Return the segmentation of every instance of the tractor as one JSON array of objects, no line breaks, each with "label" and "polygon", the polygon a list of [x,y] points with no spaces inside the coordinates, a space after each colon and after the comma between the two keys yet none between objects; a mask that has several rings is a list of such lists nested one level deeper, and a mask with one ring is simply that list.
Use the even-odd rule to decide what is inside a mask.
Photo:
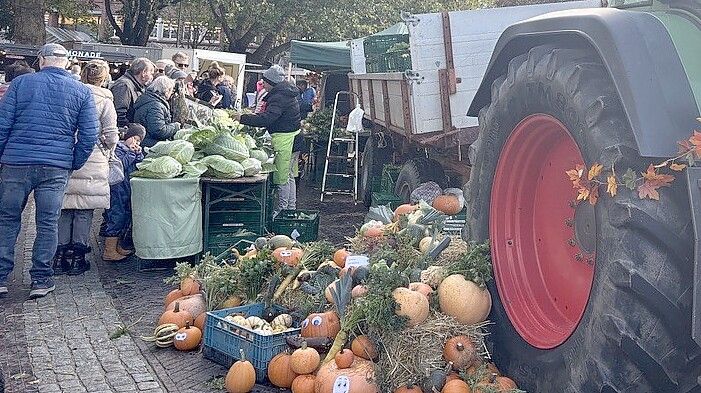
[{"label": "tractor", "polygon": [[580,164],[590,168],[595,162],[614,169],[632,168],[638,175],[652,164],[676,155],[679,141],[688,139],[693,130],[701,128],[697,120],[701,103],[701,0],[617,0],[603,8],[555,12],[514,24],[501,34],[485,74],[467,115],[479,117],[479,137],[469,150],[471,173],[465,190],[468,209],[467,237],[478,242],[490,240],[494,277],[490,287],[494,301],[492,312],[495,361],[527,391],[536,393],[563,392],[701,392],[701,167],[691,166],[678,174],[670,186],[661,188],[659,201],[639,197],[638,191],[620,187],[614,197],[602,194],[596,204],[577,200],[577,192],[565,173]]}]

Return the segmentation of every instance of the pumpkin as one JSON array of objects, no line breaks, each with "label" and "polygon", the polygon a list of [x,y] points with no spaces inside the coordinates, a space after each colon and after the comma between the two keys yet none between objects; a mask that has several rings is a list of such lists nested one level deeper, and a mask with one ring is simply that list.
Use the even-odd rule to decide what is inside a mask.
[{"label": "pumpkin", "polygon": [[187,322],[185,327],[181,328],[174,337],[174,345],[178,350],[185,351],[189,351],[194,349],[198,347],[202,339],[202,333],[200,329],[194,326],[190,326],[190,322]]},{"label": "pumpkin", "polygon": [[164,302],[164,308],[176,300],[184,296],[181,290],[179,289],[174,289],[166,295]]},{"label": "pumpkin", "polygon": [[444,346],[443,355],[444,359],[448,362],[452,362],[455,370],[461,370],[470,366],[477,360],[476,350],[471,340],[466,336],[457,336],[449,339]]},{"label": "pumpkin", "polygon": [[471,389],[469,385],[464,381],[459,379],[455,379],[447,382],[446,383],[440,393],[471,393]]},{"label": "pumpkin", "polygon": [[292,393],[315,393],[315,383],[316,377],[313,375],[300,375],[294,380],[291,386]]},{"label": "pumpkin", "polygon": [[294,267],[300,262],[303,252],[300,248],[293,248],[279,247],[273,251],[272,255],[275,260],[280,263],[290,266]]},{"label": "pumpkin", "polygon": [[320,356],[316,349],[307,346],[307,342],[303,342],[301,347],[293,352],[291,356],[290,364],[293,371],[298,374],[311,374],[318,368],[321,361]]},{"label": "pumpkin", "polygon": [[203,335],[204,333],[204,328],[206,320],[207,313],[202,313],[195,319],[193,324],[202,331]]},{"label": "pumpkin", "polygon": [[251,329],[255,330],[264,326],[268,323],[267,322],[261,318],[257,316],[249,316],[246,320]]},{"label": "pumpkin", "polygon": [[346,258],[351,254],[344,248],[343,248],[336,251],[335,252],[333,256],[333,260],[335,264],[341,268],[345,268]]},{"label": "pumpkin", "polygon": [[394,212],[393,221],[398,221],[401,215],[409,214],[414,212],[414,211],[418,210],[419,206],[417,205],[406,204],[402,204],[396,208]]},{"label": "pumpkin", "polygon": [[325,297],[329,303],[334,304],[334,302],[332,294],[332,288],[334,288],[335,287],[338,280],[336,280],[334,281],[326,287],[325,292]]},{"label": "pumpkin", "polygon": [[245,359],[245,354],[242,348],[240,350],[240,360],[236,362],[232,365],[227,373],[225,380],[225,387],[228,393],[247,393],[251,391],[255,385],[255,370],[252,364]]},{"label": "pumpkin", "polygon": [[301,324],[301,337],[325,337],[334,339],[339,332],[341,327],[339,318],[335,311],[329,311],[322,313],[314,313],[309,315]]},{"label": "pumpkin", "polygon": [[378,353],[377,349],[375,345],[370,338],[364,335],[357,336],[352,342],[351,345],[352,352],[357,356],[367,360],[371,360],[378,357]]},{"label": "pumpkin", "polygon": [[238,296],[231,296],[225,300],[222,304],[223,309],[224,308],[232,308],[240,306],[243,302],[243,300]]},{"label": "pumpkin", "polygon": [[490,311],[492,303],[490,292],[485,288],[481,288],[471,281],[466,280],[465,277],[459,274],[455,274],[449,276],[442,281],[437,290],[439,299],[440,309],[443,313],[453,317],[461,323],[468,325],[476,324],[485,321]]},{"label": "pumpkin", "polygon": [[271,383],[276,386],[282,388],[289,388],[292,386],[294,379],[298,376],[292,369],[290,365],[291,355],[283,352],[275,356],[268,364],[267,374]]},{"label": "pumpkin", "polygon": [[338,368],[341,369],[349,368],[352,364],[354,360],[355,356],[351,349],[343,349],[335,355],[334,360]]},{"label": "pumpkin", "polygon": [[440,240],[436,238],[435,242],[431,236],[427,236],[427,237],[422,238],[420,242],[419,243],[419,250],[422,254],[426,254],[436,246],[440,244]]},{"label": "pumpkin", "polygon": [[165,311],[160,317],[158,321],[158,325],[161,325],[171,323],[177,324],[179,328],[185,327],[186,323],[193,323],[193,318],[190,312],[181,310],[179,301],[175,301],[174,308],[171,310]]},{"label": "pumpkin", "polygon": [[193,318],[197,318],[201,314],[207,311],[206,302],[202,294],[198,293],[199,294],[193,295],[185,296],[174,301],[173,303],[169,304],[166,310],[174,310],[176,301],[180,306],[180,310],[187,311],[191,314]]},{"label": "pumpkin", "polygon": [[364,285],[356,285],[352,290],[352,298],[358,298],[364,296],[368,293],[368,288]]},{"label": "pumpkin", "polygon": [[446,377],[446,383],[452,381],[452,380],[461,379],[459,374],[458,374],[455,372],[450,372]]},{"label": "pumpkin", "polygon": [[385,234],[383,228],[375,227],[369,227],[365,232],[365,237],[373,238],[377,237],[381,237]]},{"label": "pumpkin", "polygon": [[161,348],[168,347],[173,345],[173,339],[180,328],[175,324],[170,323],[157,326],[154,330],[153,336],[149,337],[142,337],[143,340],[149,342],[154,342],[156,346]]},{"label": "pumpkin", "polygon": [[473,392],[478,393],[507,392],[515,389],[519,389],[514,381],[507,377],[499,376],[493,372],[489,378],[476,384]]},{"label": "pumpkin", "polygon": [[281,327],[288,328],[292,326],[293,322],[292,317],[288,314],[281,314],[277,316],[272,320],[271,325],[273,328],[277,327]]},{"label": "pumpkin", "polygon": [[423,390],[417,385],[411,384],[409,385],[401,386],[394,391],[394,393],[423,393]]},{"label": "pumpkin", "polygon": [[413,291],[407,288],[401,287],[395,289],[392,293],[393,297],[397,303],[398,307],[396,314],[400,316],[404,316],[409,318],[408,322],[408,326],[412,327],[421,324],[428,318],[429,312],[429,302],[427,296],[417,291]]},{"label": "pumpkin", "polygon": [[447,215],[452,216],[458,214],[463,208],[457,196],[453,195],[440,195],[434,199],[432,206],[437,210],[442,212]]},{"label": "pumpkin", "polygon": [[184,297],[185,296],[194,295],[200,293],[201,288],[199,283],[195,279],[191,277],[187,277],[182,280],[180,285],[180,289]]},{"label": "pumpkin", "polygon": [[344,369],[339,369],[335,362],[328,362],[321,366],[317,374],[315,382],[315,393],[332,393],[336,392],[351,393],[379,393],[380,391],[374,380],[374,363],[365,359],[355,358],[351,367]]},{"label": "pumpkin", "polygon": [[492,374],[497,374],[495,375],[500,376],[502,375],[495,364],[496,363],[490,362],[489,361],[486,365],[487,370]]},{"label": "pumpkin", "polygon": [[418,292],[424,295],[428,298],[430,298],[431,293],[433,293],[433,289],[430,285],[419,282],[413,282],[409,284],[409,288],[410,290]]},{"label": "pumpkin", "polygon": [[275,250],[279,248],[291,248],[295,242],[288,236],[284,235],[276,235],[271,238],[267,241],[267,245],[270,249]]}]

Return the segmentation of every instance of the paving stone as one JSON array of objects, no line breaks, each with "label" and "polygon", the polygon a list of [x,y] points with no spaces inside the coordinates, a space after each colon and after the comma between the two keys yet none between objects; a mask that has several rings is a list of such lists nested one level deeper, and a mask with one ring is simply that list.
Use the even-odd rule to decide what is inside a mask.
[{"label": "paving stone", "polygon": [[156,382],[141,382],[137,384],[137,386],[140,391],[153,389],[157,389],[159,388],[159,384]]}]

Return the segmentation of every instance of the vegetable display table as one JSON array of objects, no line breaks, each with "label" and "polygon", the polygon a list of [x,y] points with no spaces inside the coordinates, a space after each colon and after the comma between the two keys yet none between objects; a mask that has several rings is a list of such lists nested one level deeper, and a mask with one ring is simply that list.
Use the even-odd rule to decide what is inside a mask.
[{"label": "vegetable display table", "polygon": [[179,258],[193,255],[202,251],[202,198],[198,178],[155,179],[139,178],[130,179],[132,190],[131,201],[132,207],[134,246],[138,257],[144,259],[166,259]]},{"label": "vegetable display table", "polygon": [[201,178],[203,198],[204,220],[204,250],[216,255],[237,244],[249,245],[244,240],[251,242],[257,237],[265,234],[268,215],[271,210],[270,183],[268,173],[253,176],[230,179]]}]

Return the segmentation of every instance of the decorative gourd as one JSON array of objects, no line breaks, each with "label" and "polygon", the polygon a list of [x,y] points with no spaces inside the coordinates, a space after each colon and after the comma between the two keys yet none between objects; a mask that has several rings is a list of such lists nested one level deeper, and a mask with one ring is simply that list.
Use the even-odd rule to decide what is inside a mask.
[{"label": "decorative gourd", "polygon": [[184,297],[185,296],[194,295],[200,293],[201,288],[199,283],[195,279],[191,277],[187,277],[182,280],[180,285],[180,289]]},{"label": "decorative gourd", "polygon": [[368,291],[367,287],[364,285],[356,285],[352,290],[352,298],[358,298],[366,295]]},{"label": "decorative gourd", "polygon": [[275,328],[279,326],[287,328],[291,327],[293,322],[292,317],[288,314],[280,314],[273,319],[271,323],[271,327]]},{"label": "decorative gourd", "polygon": [[339,318],[335,311],[326,311],[328,312],[311,314],[301,323],[301,337],[325,337],[333,339],[339,332],[341,327]]},{"label": "decorative gourd", "polygon": [[339,369],[335,362],[328,362],[321,366],[317,374],[315,382],[315,393],[335,393],[339,392],[348,393],[379,393],[380,391],[374,379],[374,364],[370,361],[356,357],[351,367],[344,369]]},{"label": "decorative gourd", "polygon": [[177,333],[174,338],[174,346],[179,350],[183,351],[187,351],[192,350],[198,347],[202,339],[202,333],[200,329],[194,326],[190,326],[190,322],[187,322],[185,327],[181,328]]},{"label": "decorative gourd", "polygon": [[341,369],[349,368],[352,364],[356,355],[349,349],[343,349],[335,355],[334,360],[338,368]]},{"label": "decorative gourd", "polygon": [[345,267],[346,259],[350,254],[345,248],[343,248],[336,251],[335,252],[333,258],[335,264],[340,267],[343,268]]},{"label": "decorative gourd", "polygon": [[329,303],[334,304],[334,302],[331,289],[334,288],[338,280],[336,280],[334,281],[326,287],[325,292],[325,297],[326,299]]},{"label": "decorative gourd", "polygon": [[315,393],[315,383],[316,377],[313,375],[300,375],[294,380],[291,386],[292,393]]},{"label": "decorative gourd", "polygon": [[276,235],[268,240],[267,245],[270,249],[274,250],[282,247],[287,248],[291,248],[295,242],[291,238],[285,235]]},{"label": "decorative gourd", "polygon": [[272,257],[278,262],[289,266],[294,267],[299,263],[303,255],[303,251],[299,248],[295,248],[279,247],[273,251]]},{"label": "decorative gourd", "polygon": [[447,215],[452,216],[458,214],[463,208],[457,196],[451,195],[440,195],[434,199],[432,206],[437,210],[442,212]]},{"label": "decorative gourd", "polygon": [[166,310],[173,310],[175,307],[175,302],[179,303],[181,311],[187,311],[191,314],[192,318],[197,318],[201,314],[207,311],[206,302],[202,294],[199,293],[194,295],[185,296],[176,300],[173,303],[169,304]]},{"label": "decorative gourd", "polygon": [[180,328],[184,327],[188,323],[192,323],[193,319],[192,315],[188,311],[184,311],[180,309],[180,304],[176,301],[173,309],[164,312],[160,317],[158,321],[158,325],[161,325],[169,323],[174,323]]},{"label": "decorative gourd", "polygon": [[235,324],[245,328],[252,329],[248,321],[244,316],[240,315],[230,315],[226,317],[225,316],[225,320],[229,321]]},{"label": "decorative gourd", "polygon": [[240,296],[231,296],[225,300],[222,304],[223,309],[224,308],[232,308],[237,307],[241,305],[243,301]]},{"label": "decorative gourd", "polygon": [[401,386],[394,391],[394,393],[423,393],[423,390],[417,385],[411,384],[409,385]]},{"label": "decorative gourd", "polygon": [[311,374],[318,368],[321,361],[320,356],[316,349],[307,346],[306,342],[303,342],[301,347],[292,353],[290,361],[290,365],[293,371],[298,374]]},{"label": "decorative gourd", "polygon": [[455,274],[449,276],[442,281],[438,288],[438,293],[440,308],[443,313],[453,317],[461,323],[468,325],[476,324],[485,321],[490,311],[492,303],[491,297],[489,291],[485,288],[481,288],[471,281],[466,280],[465,277],[459,274]]},{"label": "decorative gourd", "polygon": [[179,289],[174,289],[166,295],[164,302],[164,308],[176,300],[184,296],[181,290]]},{"label": "decorative gourd", "polygon": [[433,293],[433,289],[430,285],[419,282],[413,282],[409,284],[409,288],[410,290],[418,292],[424,295],[429,298],[430,298],[431,293]]},{"label": "decorative gourd", "polygon": [[440,393],[471,393],[471,389],[469,385],[464,381],[459,379],[454,379],[446,383]]},{"label": "decorative gourd", "polygon": [[357,336],[352,342],[351,345],[352,352],[357,356],[367,360],[372,360],[378,357],[378,353],[377,349],[375,345],[370,338],[364,335]]},{"label": "decorative gourd", "polygon": [[267,324],[267,322],[261,318],[257,316],[248,316],[250,317],[246,318],[247,321],[250,327],[250,328],[254,330],[262,327]]},{"label": "decorative gourd", "polygon": [[404,204],[402,204],[396,208],[394,212],[393,221],[398,221],[401,215],[409,214],[412,213],[418,209],[419,207],[418,205]]},{"label": "decorative gourd", "polygon": [[252,364],[246,360],[244,351],[241,348],[240,353],[241,360],[236,362],[232,365],[227,373],[225,380],[225,387],[228,393],[247,393],[251,391],[255,385],[255,370]]},{"label": "decorative gourd", "polygon": [[142,337],[142,340],[149,342],[153,342],[158,347],[165,348],[173,345],[173,340],[179,329],[178,325],[171,323],[160,325],[154,329],[153,336],[149,337]]},{"label": "decorative gourd", "polygon": [[422,254],[426,254],[441,242],[437,239],[433,242],[433,238],[429,236],[422,238],[420,242],[419,243],[419,250]]},{"label": "decorative gourd", "polygon": [[398,306],[396,314],[400,316],[405,316],[409,318],[408,323],[410,327],[416,326],[424,322],[428,318],[429,312],[429,302],[426,296],[419,292],[411,290],[407,288],[401,287],[395,289],[392,294]]},{"label": "decorative gourd", "polygon": [[281,353],[272,358],[268,365],[268,370],[267,372],[270,382],[274,385],[281,388],[289,388],[292,386],[294,379],[298,376],[292,369],[290,365],[291,355],[287,353]]},{"label": "decorative gourd", "polygon": [[452,362],[455,370],[462,370],[472,365],[477,359],[476,350],[471,340],[466,336],[457,336],[449,339],[444,346],[443,355],[444,359],[448,362]]}]

